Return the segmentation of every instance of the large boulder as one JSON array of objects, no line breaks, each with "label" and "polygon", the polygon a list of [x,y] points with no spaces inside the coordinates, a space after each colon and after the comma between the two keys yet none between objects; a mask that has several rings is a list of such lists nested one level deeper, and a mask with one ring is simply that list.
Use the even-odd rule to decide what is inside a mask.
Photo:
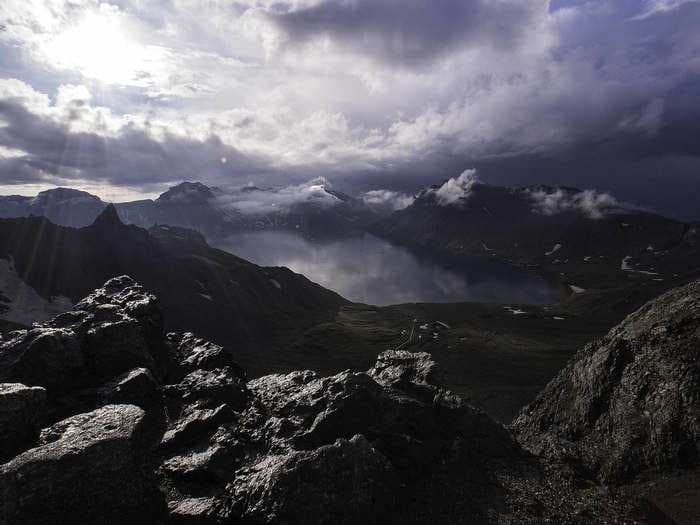
[{"label": "large boulder", "polygon": [[700,280],[665,294],[636,311],[601,339],[590,344],[580,352],[514,421],[513,428],[520,442],[537,454],[580,462],[603,482],[629,482],[641,475],[648,476],[677,469],[697,466],[700,459]]},{"label": "large boulder", "polygon": [[429,354],[404,351],[388,350],[379,355],[375,364],[368,373],[381,385],[411,392],[417,395],[422,393],[431,394],[433,386],[444,384],[444,377],[436,363],[431,359]]},{"label": "large boulder", "polygon": [[236,375],[245,379],[245,371],[234,362],[232,354],[223,347],[197,337],[190,332],[181,334],[172,332],[167,335],[168,344],[171,349],[171,353],[177,362],[177,367],[173,370],[181,375],[171,379],[179,379],[183,375],[199,370],[210,370],[228,367],[233,368]]},{"label": "large boulder", "polygon": [[39,433],[39,420],[43,410],[46,399],[46,391],[40,387],[29,387],[17,383],[11,384],[0,384],[0,462],[7,460],[32,444],[33,440],[37,438]]},{"label": "large boulder", "polygon": [[69,390],[76,385],[85,383],[90,379],[86,365],[85,356],[81,349],[78,337],[70,330],[42,326],[28,330],[12,332],[14,336],[0,343],[0,381],[19,382],[32,386],[43,386],[54,393]]},{"label": "large boulder", "polygon": [[42,431],[39,446],[26,451],[0,467],[0,522],[43,524],[66,523],[82,524],[103,523],[135,523],[152,524],[163,516],[164,506],[147,458],[150,450],[155,444],[144,427],[145,411],[133,405],[109,405],[92,412],[78,415],[62,421]]},{"label": "large boulder", "polygon": [[357,523],[382,524],[390,521],[397,502],[393,500],[399,489],[399,479],[389,461],[361,435],[357,435],[348,440],[338,439],[332,444],[323,446],[311,451],[299,451],[277,456],[273,455],[266,456],[251,466],[241,470],[233,485],[233,505],[238,514],[255,522],[268,523],[304,523],[312,520],[316,523],[352,524]]}]

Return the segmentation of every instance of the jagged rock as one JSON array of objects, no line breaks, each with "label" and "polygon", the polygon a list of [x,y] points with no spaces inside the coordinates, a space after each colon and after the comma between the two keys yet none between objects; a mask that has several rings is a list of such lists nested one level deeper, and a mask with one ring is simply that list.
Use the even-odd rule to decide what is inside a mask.
[{"label": "jagged rock", "polygon": [[85,357],[80,347],[79,341],[75,334],[69,330],[49,328],[35,328],[28,331],[16,332],[14,337],[2,343],[0,347],[0,381],[20,382],[32,386],[42,386],[51,391],[64,391],[70,389],[73,385],[83,383],[89,379],[85,361]]},{"label": "jagged rock", "polygon": [[[249,515],[262,523],[295,523],[297,508],[308,509],[309,522],[324,523],[364,521],[387,523],[539,523],[547,520],[557,523],[585,523],[586,519],[577,517],[561,501],[576,499],[583,516],[593,521],[637,519],[642,523],[649,513],[631,502],[592,492],[573,473],[570,483],[549,483],[548,467],[523,452],[504,428],[448,391],[428,383],[433,374],[425,374],[435,366],[428,354],[398,355],[392,352],[380,356],[378,364],[368,373],[344,372],[335,376],[322,378],[309,371],[263,377],[248,383],[253,399],[249,410],[241,415],[241,430],[249,447],[260,452],[245,461],[234,478],[233,515]],[[292,481],[301,475],[294,470],[298,459],[322,458],[329,449],[347,446],[347,440],[358,434],[363,436],[374,450],[388,461],[391,469],[380,476],[383,485],[393,487],[389,495],[381,493],[374,498],[376,517],[359,514],[357,501],[335,499],[333,485],[329,483],[328,501],[323,493]],[[349,455],[357,460],[349,471],[378,468],[367,455]],[[293,485],[293,499],[282,498],[283,489],[275,490],[277,479],[290,480],[279,486]],[[303,479],[317,480],[320,473],[303,473]],[[380,384],[372,377],[376,373],[387,385]],[[389,515],[381,514],[386,505],[393,510]]]},{"label": "jagged rock", "polygon": [[218,502],[216,498],[212,497],[193,497],[172,501],[168,508],[169,518],[168,522],[177,525],[196,525],[221,523],[217,517]]},{"label": "jagged rock", "polygon": [[154,442],[158,442],[166,429],[166,415],[164,399],[160,387],[149,370],[144,368],[138,368],[121,375],[114,380],[97,390],[97,404],[133,404],[143,409],[147,413],[144,422],[144,431],[150,433]]},{"label": "jagged rock", "polygon": [[433,393],[431,387],[444,385],[443,376],[436,364],[427,353],[417,353],[405,351],[393,351],[389,350],[379,355],[374,366],[368,373],[381,385],[407,391],[416,395],[432,397]]},{"label": "jagged rock", "polygon": [[39,422],[46,398],[46,391],[39,387],[29,387],[15,382],[14,384],[0,384],[0,461],[5,461],[32,444],[32,442],[39,435]]},{"label": "jagged rock", "polygon": [[188,406],[178,419],[174,420],[171,427],[165,433],[162,439],[162,446],[167,449],[180,447],[189,443],[196,442],[211,435],[220,425],[232,422],[236,420],[236,415],[228,405],[223,404],[213,409],[202,409],[192,406]]},{"label": "jagged rock", "polygon": [[[403,442],[408,449],[413,448],[416,464],[432,461],[427,443],[451,438],[458,432],[478,440],[481,431],[489,435],[484,445],[492,446],[494,451],[502,444],[504,448],[498,452],[506,456],[513,447],[506,430],[483,413],[468,406],[453,394],[432,386],[432,395],[426,400],[418,399],[399,390],[383,387],[368,373],[354,373],[347,371],[331,377],[320,378],[309,372],[267,376],[250,382],[249,386],[259,402],[267,409],[269,415],[287,420],[282,437],[286,440],[293,440],[298,447],[307,448],[329,444],[339,437],[349,438],[358,433],[386,442],[389,450]],[[416,358],[430,363],[428,353]],[[392,449],[386,452],[391,459]]]},{"label": "jagged rock", "polygon": [[168,387],[169,395],[172,395],[173,390],[178,390],[180,399],[185,402],[201,401],[202,406],[216,406],[225,402],[235,410],[240,410],[245,406],[247,395],[247,390],[244,378],[237,375],[234,369],[227,367],[221,369],[207,370],[195,370],[186,375],[179,383]]},{"label": "jagged rock", "polygon": [[161,517],[164,509],[162,499],[149,469],[146,454],[154,444],[143,427],[145,412],[134,405],[109,405],[93,412],[77,415],[54,425],[41,433],[40,445],[23,453],[0,467],[0,516],[4,523],[31,523],[35,524],[72,523],[154,523]]},{"label": "jagged rock", "polygon": [[233,356],[222,347],[197,337],[189,333],[179,334],[174,333],[168,334],[168,341],[176,358],[179,362],[178,369],[181,373],[189,373],[199,369],[204,370],[212,370],[217,368],[232,367],[237,375],[243,379],[245,378],[245,373],[233,360]]},{"label": "jagged rock", "polygon": [[163,321],[154,296],[146,292],[128,276],[122,276],[110,280],[103,286],[78,303],[74,309],[84,311],[91,315],[88,325],[79,327],[79,331],[86,334],[85,347],[87,361],[95,377],[111,377],[134,368],[142,367],[147,368],[159,377],[163,377],[168,364],[168,352],[163,340]]},{"label": "jagged rock", "polygon": [[641,474],[647,475],[697,465],[700,458],[700,281],[667,293],[642,307],[604,337],[583,349],[515,420],[513,427],[520,441],[536,453],[580,462],[605,482],[629,481]]},{"label": "jagged rock", "polygon": [[148,424],[152,432],[160,436],[165,431],[166,417],[165,403],[160,386],[149,370],[144,368],[138,368],[120,375],[100,386],[84,388],[65,393],[52,399],[43,422],[49,424],[71,416],[77,413],[88,412],[108,404],[132,404],[140,407],[146,411]]},{"label": "jagged rock", "polygon": [[[223,480],[229,479],[242,452],[242,448],[236,440],[229,437],[226,442],[216,443],[203,450],[190,452],[184,455],[173,456],[165,461],[162,466],[164,471],[173,476],[196,481]],[[222,439],[223,435],[215,439]]]},{"label": "jagged rock", "polygon": [[349,440],[341,439],[312,451],[299,451],[280,456],[267,456],[257,463],[239,473],[233,484],[233,504],[236,514],[255,522],[292,524],[309,522],[334,524],[373,523],[379,524],[388,522],[394,510],[399,479],[388,460],[361,435],[356,435]]},{"label": "jagged rock", "polygon": [[158,384],[149,370],[144,368],[138,368],[121,375],[101,389],[102,395],[112,403],[118,402],[134,404],[146,410],[154,404],[161,404],[159,399],[160,395]]},{"label": "jagged rock", "polygon": [[25,384],[43,386],[53,392],[65,392],[82,386],[95,385],[135,368],[144,367],[161,376],[167,357],[167,352],[162,335],[163,328],[155,297],[147,293],[129,277],[123,276],[111,280],[76,305],[75,309],[31,330],[22,332],[0,345],[0,380],[21,382]]},{"label": "jagged rock", "polygon": [[418,353],[406,351],[393,351],[389,350],[379,355],[375,365],[369,372],[376,381],[382,385],[396,387],[406,386],[411,384],[430,385],[444,385],[442,376],[439,371],[436,364],[427,353]]}]

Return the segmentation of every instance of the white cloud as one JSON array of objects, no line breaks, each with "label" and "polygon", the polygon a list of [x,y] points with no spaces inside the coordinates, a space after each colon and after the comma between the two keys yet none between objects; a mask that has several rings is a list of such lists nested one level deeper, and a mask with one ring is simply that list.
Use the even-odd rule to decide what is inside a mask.
[{"label": "white cloud", "polygon": [[38,114],[44,114],[51,104],[50,99],[47,95],[34,90],[30,85],[18,79],[11,78],[9,79],[0,79],[0,100],[12,101],[20,104],[28,110]]},{"label": "white cloud", "polygon": [[247,215],[264,215],[288,211],[298,204],[312,203],[318,206],[333,206],[342,202],[337,197],[328,191],[330,184],[324,177],[318,177],[297,185],[291,185],[286,187],[271,189],[262,189],[250,186],[217,197],[218,204],[225,208],[234,210]]},{"label": "white cloud", "polygon": [[630,206],[625,206],[609,193],[601,192],[594,190],[574,191],[561,188],[550,190],[540,189],[527,191],[533,202],[533,211],[545,215],[554,215],[565,212],[575,211],[580,212],[590,218],[597,219],[603,218],[609,214],[619,212],[624,209],[630,210]]},{"label": "white cloud", "polygon": [[18,158],[26,155],[26,152],[16,148],[10,148],[0,145],[0,159],[7,159]]},{"label": "white cloud", "polygon": [[461,173],[458,177],[449,179],[438,188],[430,191],[434,194],[437,201],[441,206],[456,205],[460,205],[464,199],[468,198],[472,187],[479,182],[475,169],[467,169]]},{"label": "white cloud", "polygon": [[29,84],[17,79],[0,79],[0,100],[14,101],[33,115],[45,118],[74,132],[86,132],[95,133],[102,136],[114,136],[127,127],[136,124],[134,118],[128,115],[118,116],[113,114],[110,108],[91,104],[93,97],[89,89],[84,85],[67,84],[58,86],[54,99],[33,89]]},{"label": "white cloud", "polygon": [[650,17],[667,13],[677,10],[683,5],[696,2],[700,0],[645,0],[644,4],[645,4],[643,12],[633,17],[632,20],[643,20]]},{"label": "white cloud", "polygon": [[619,125],[621,129],[629,131],[640,131],[652,136],[657,133],[663,122],[665,102],[663,98],[655,98],[644,106],[641,111],[625,115]]},{"label": "white cloud", "polygon": [[400,192],[382,189],[367,191],[359,197],[369,206],[380,211],[395,211],[403,209],[411,205],[415,199],[412,195]]}]

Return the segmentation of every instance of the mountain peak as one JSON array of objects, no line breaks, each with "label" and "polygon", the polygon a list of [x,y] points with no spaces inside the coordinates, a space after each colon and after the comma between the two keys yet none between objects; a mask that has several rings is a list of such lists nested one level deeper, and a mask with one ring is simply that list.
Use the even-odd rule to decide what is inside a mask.
[{"label": "mountain peak", "polygon": [[199,182],[183,182],[175,186],[170,187],[167,191],[160,195],[156,201],[158,203],[173,202],[186,203],[201,203],[209,200],[215,197],[215,192],[209,187]]},{"label": "mountain peak", "polygon": [[119,226],[123,226],[123,223],[120,218],[117,210],[114,204],[109,203],[104,209],[97,217],[93,223],[91,227],[103,228],[108,227]]},{"label": "mountain peak", "polygon": [[79,202],[100,202],[99,197],[84,191],[65,187],[58,187],[39,192],[34,199],[35,202],[62,202],[66,201]]}]

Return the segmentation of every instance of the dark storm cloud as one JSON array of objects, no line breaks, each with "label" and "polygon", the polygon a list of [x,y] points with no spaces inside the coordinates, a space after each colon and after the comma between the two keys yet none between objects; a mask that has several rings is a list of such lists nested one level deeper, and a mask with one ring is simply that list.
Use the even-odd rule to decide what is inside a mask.
[{"label": "dark storm cloud", "polygon": [[357,0],[350,2],[326,0],[311,6],[301,7],[282,3],[276,4],[266,15],[285,35],[292,45],[303,43],[317,37],[327,37],[365,55],[403,64],[418,64],[459,47],[475,44],[507,49],[514,47],[523,39],[534,15],[546,6],[546,2],[509,2],[482,0],[468,1],[454,0]]},{"label": "dark storm cloud", "polygon": [[[424,185],[455,177],[473,167],[484,181],[509,184],[558,183],[613,191],[619,199],[653,206],[656,199],[665,213],[689,215],[700,190],[700,31],[700,2],[677,0],[614,1],[546,0],[211,0],[207,2],[114,0],[108,10],[96,0],[80,7],[121,24],[112,44],[132,44],[134,60],[155,46],[161,51],[147,79],[93,78],[88,75],[99,60],[89,52],[62,69],[54,67],[53,40],[82,19],[62,0],[51,6],[6,0],[14,21],[0,37],[0,76],[10,79],[1,95],[0,183],[97,181],[139,189],[183,179],[221,185],[292,186],[320,175],[329,178],[336,189],[362,192],[384,188],[387,192],[371,194],[376,200],[390,200],[391,190],[409,194]],[[109,57],[122,57],[107,39],[95,48]],[[85,98],[86,108],[72,107],[66,92]],[[41,35],[34,28],[40,20],[48,20]],[[83,46],[67,47],[78,56]]]},{"label": "dark storm cloud", "polygon": [[169,135],[156,139],[142,129],[126,126],[115,136],[103,136],[96,133],[71,132],[67,125],[33,113],[16,101],[0,101],[0,118],[5,124],[0,130],[0,145],[23,153],[18,156],[0,160],[0,180],[6,183],[19,183],[46,182],[47,175],[63,179],[88,180],[104,183],[139,187],[200,177],[204,180],[213,181],[224,179],[230,180],[232,171],[245,174],[254,174],[264,168],[261,163],[224,144],[215,135],[205,142]]}]

